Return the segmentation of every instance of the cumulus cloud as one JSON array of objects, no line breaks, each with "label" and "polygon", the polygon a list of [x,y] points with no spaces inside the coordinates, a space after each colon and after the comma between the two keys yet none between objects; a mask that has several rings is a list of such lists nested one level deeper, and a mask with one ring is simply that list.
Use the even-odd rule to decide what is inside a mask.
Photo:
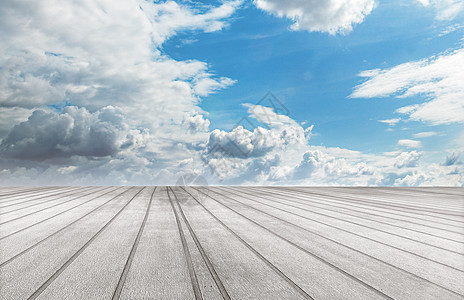
[{"label": "cumulus cloud", "polygon": [[464,122],[464,103],[462,100],[464,96],[464,86],[461,81],[464,77],[464,49],[460,49],[427,59],[401,64],[392,68],[383,70],[379,69],[364,71],[359,75],[369,79],[356,87],[350,97],[357,98],[368,98],[394,96],[401,98],[409,97],[418,95],[423,96],[426,100],[424,103],[406,106],[396,111],[407,116],[412,120],[427,122],[435,125],[440,124],[460,123]]},{"label": "cumulus cloud", "polygon": [[436,186],[440,185],[463,186],[464,171],[461,167],[461,169],[455,168],[451,171],[447,168],[443,168],[435,164],[424,170],[411,171],[403,174],[394,180],[393,185],[398,186]]},{"label": "cumulus cloud", "polygon": [[[207,147],[209,153],[219,152],[225,155],[236,158],[246,158],[250,156],[262,156],[276,149],[283,151],[285,148],[303,146],[307,144],[314,126],[309,126],[305,129],[299,124],[288,116],[279,114],[275,112],[275,108],[256,105],[244,104],[248,108],[249,118],[252,118],[268,128],[257,126],[251,131],[246,129],[242,125],[238,126],[229,132],[216,129],[209,136]],[[248,119],[248,124],[253,124],[252,120]]]},{"label": "cumulus cloud", "polygon": [[302,184],[335,185],[345,184],[356,185],[369,184],[376,171],[375,167],[368,164],[372,162],[379,161],[379,157],[369,157],[359,152],[336,148],[317,147],[309,145],[309,140],[313,126],[305,128],[286,115],[276,114],[275,108],[256,105],[247,105],[249,116],[255,122],[264,123],[267,128],[257,126],[252,130],[247,130],[242,126],[238,126],[230,131],[214,130],[210,135],[203,159],[210,168],[212,174],[216,175],[222,180],[221,184]]},{"label": "cumulus cloud", "polygon": [[0,134],[1,143],[0,172],[15,182],[38,182],[54,177],[58,181],[86,184],[125,184],[132,182],[152,184],[172,182],[178,171],[178,162],[193,157],[206,140],[209,123],[198,106],[202,97],[234,84],[235,80],[214,75],[207,63],[196,60],[177,61],[165,54],[162,48],[164,42],[179,32],[192,31],[211,32],[227,28],[231,16],[242,1],[224,1],[217,5],[191,6],[186,1],[181,4],[171,1],[156,2],[133,0],[63,1],[51,0],[46,4],[24,0],[8,1],[0,2],[0,33],[2,37],[0,49],[0,108],[2,115]]},{"label": "cumulus cloud", "polygon": [[96,110],[111,104],[119,106],[138,119],[143,118],[146,124],[156,124],[158,120],[151,116],[164,116],[160,110],[161,105],[174,114],[178,111],[177,121],[181,120],[185,111],[192,111],[193,106],[198,103],[198,98],[233,84],[233,80],[223,77],[217,78],[209,72],[207,64],[196,60],[176,61],[161,53],[160,48],[165,41],[179,31],[194,30],[211,31],[220,30],[228,25],[227,19],[241,2],[228,1],[219,6],[199,11],[172,1],[157,3],[133,0],[125,1],[59,1],[53,0],[44,5],[38,2],[20,1],[2,1],[0,13],[0,31],[4,42],[0,46],[1,55],[0,62],[0,106],[33,108],[45,105],[55,105],[66,102]]},{"label": "cumulus cloud", "polygon": [[375,4],[375,0],[330,0],[326,1],[310,0],[294,0],[290,1],[284,0],[255,0],[254,2],[257,7],[280,17],[285,17],[290,19],[294,22],[290,29],[295,30],[302,30],[326,32],[331,34],[344,33],[348,33],[353,30],[353,26],[357,24],[362,23],[365,17],[370,14],[373,9]]},{"label": "cumulus cloud", "polygon": [[33,111],[19,107],[0,107],[0,116],[1,114],[0,123],[0,140],[3,139],[14,126],[19,123],[27,120],[28,116],[30,116]]},{"label": "cumulus cloud", "polygon": [[[260,182],[284,180],[290,171],[299,161],[298,157],[308,145],[313,126],[303,127],[288,116],[276,113],[274,107],[265,107],[261,105],[254,105],[246,104],[249,115],[238,124],[252,125],[254,129],[246,129],[243,125],[239,125],[231,130],[227,131],[216,129],[210,133],[202,159],[214,174],[228,183],[233,184],[240,182]],[[289,154],[284,156],[283,152]],[[260,126],[253,124],[261,124]]]},{"label": "cumulus cloud", "polygon": [[[315,174],[320,178],[335,178],[339,179],[345,177],[357,177],[363,175],[373,175],[373,168],[369,167],[364,162],[352,164],[343,159],[338,159],[320,150],[311,150],[304,153],[301,161],[295,169],[293,175],[295,179],[305,179],[309,178]],[[323,174],[316,174],[321,173]]]},{"label": "cumulus cloud", "polygon": [[0,146],[1,153],[15,158],[36,159],[43,159],[69,157],[74,155],[103,157],[117,154],[121,150],[134,146],[143,139],[143,133],[137,130],[131,130],[121,110],[111,106],[106,107],[94,113],[90,113],[84,108],[71,107],[66,107],[61,113],[39,110],[34,111],[28,120],[13,127],[6,138],[2,142]]},{"label": "cumulus cloud", "polygon": [[421,147],[421,142],[419,141],[408,139],[402,139],[398,140],[398,145],[401,146],[409,148],[417,148]]},{"label": "cumulus cloud", "polygon": [[221,152],[221,153],[232,157],[245,158],[249,156],[261,156],[273,149],[280,143],[280,137],[274,132],[260,127],[255,128],[253,132],[243,128],[241,125],[228,132],[222,131],[217,129],[211,132],[207,146],[209,152]]},{"label": "cumulus cloud", "polygon": [[421,155],[416,151],[411,151],[409,152],[403,152],[399,154],[396,158],[395,164],[395,167],[399,168],[412,167],[416,167]]},{"label": "cumulus cloud", "polygon": [[189,131],[193,133],[200,131],[208,131],[210,125],[210,121],[208,119],[204,119],[203,115],[199,114],[196,114],[192,115],[186,114],[183,121],[183,124],[188,130]]},{"label": "cumulus cloud", "polygon": [[426,180],[427,178],[425,174],[421,172],[414,172],[416,173],[411,173],[407,174],[403,177],[402,177],[395,179],[394,184],[396,186],[417,186],[423,184]]},{"label": "cumulus cloud", "polygon": [[457,166],[446,166],[433,163],[419,167],[413,167],[415,168],[406,167],[396,170],[385,168],[381,169],[380,176],[374,185],[403,186],[464,186],[464,169],[461,165]]}]

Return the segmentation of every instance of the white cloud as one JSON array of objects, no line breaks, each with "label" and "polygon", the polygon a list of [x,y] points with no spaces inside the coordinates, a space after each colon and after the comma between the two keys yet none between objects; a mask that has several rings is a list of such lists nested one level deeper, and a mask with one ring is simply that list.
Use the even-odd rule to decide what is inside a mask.
[{"label": "white cloud", "polygon": [[[63,1],[53,0],[43,3],[22,0],[8,1],[0,2],[0,54],[0,107],[2,115],[0,138],[3,138],[0,158],[2,174],[10,174],[13,182],[43,182],[47,184],[54,175],[57,182],[123,184],[138,182],[150,184],[175,182],[178,162],[195,156],[201,143],[207,141],[209,121],[203,117],[203,112],[198,106],[202,97],[229,86],[236,81],[225,77],[217,77],[210,71],[207,63],[195,60],[177,61],[163,53],[162,46],[165,41],[180,31],[197,30],[211,32],[227,28],[230,17],[242,1],[225,1],[221,4],[194,8],[173,1],[157,2],[133,0]],[[40,179],[33,177],[41,173]]]},{"label": "white cloud", "polygon": [[464,49],[460,49],[452,52],[442,54],[437,57],[433,57],[429,59],[405,63],[386,70],[375,69],[362,72],[360,75],[369,79],[356,87],[350,97],[357,98],[362,98],[385,97],[392,95],[400,98],[420,95],[426,99],[424,103],[406,106],[397,110],[397,112],[408,116],[411,120],[427,122],[433,124],[439,124],[460,123],[464,122],[464,85],[462,84],[464,77]]},{"label": "white cloud", "polygon": [[422,5],[427,6],[430,4],[429,0],[416,0],[422,4]]},{"label": "white cloud", "polygon": [[19,0],[20,1],[2,1],[0,13],[0,33],[2,37],[0,65],[0,106],[33,108],[45,105],[56,105],[66,101],[95,110],[111,104],[121,107],[130,115],[151,125],[158,123],[164,109],[174,113],[180,111],[175,121],[181,121],[184,111],[192,111],[200,96],[204,96],[234,83],[226,77],[216,78],[208,70],[207,64],[196,60],[176,61],[161,53],[159,49],[164,41],[180,30],[192,30],[215,31],[227,27],[227,20],[240,2],[230,1],[201,13],[170,1],[159,3],[133,0],[125,1],[62,1],[54,0],[44,3]]},{"label": "white cloud", "polygon": [[421,142],[419,141],[408,139],[402,139],[398,140],[398,146],[403,146],[409,148],[417,148],[421,147]]},{"label": "white cloud", "polygon": [[188,130],[189,131],[193,133],[200,131],[208,131],[210,125],[210,121],[208,119],[204,119],[203,115],[199,114],[194,114],[192,115],[186,114],[183,121],[183,124]]},{"label": "white cloud", "polygon": [[310,0],[255,0],[254,2],[257,7],[280,17],[285,17],[290,19],[294,22],[290,29],[295,30],[303,30],[327,32],[331,34],[342,33],[348,33],[352,30],[354,25],[362,23],[365,17],[370,14],[373,9],[375,4],[375,0],[330,0],[326,1]]},{"label": "white cloud", "polygon": [[344,159],[336,158],[320,150],[309,150],[303,154],[302,160],[295,169],[293,175],[295,179],[307,179],[313,176],[320,178],[332,178],[338,180],[345,177],[358,177],[364,175],[372,175],[374,169],[366,165],[366,163],[362,162],[354,164],[348,162]]},{"label": "white cloud", "polygon": [[210,133],[203,159],[213,172],[227,183],[253,183],[285,180],[292,170],[298,163],[301,158],[300,156],[307,148],[313,126],[308,126],[306,129],[288,116],[277,114],[273,108],[247,104],[249,115],[243,123],[248,125],[260,122],[265,128],[258,126],[251,130],[246,129],[240,125],[228,132],[216,129]]},{"label": "white cloud", "polygon": [[398,186],[438,186],[442,185],[455,186],[463,186],[464,174],[464,168],[457,168],[443,167],[436,164],[432,164],[428,168],[405,173],[400,175],[399,177],[395,179],[393,185]]},{"label": "white cloud", "polygon": [[[256,127],[251,131],[246,129],[242,126],[238,126],[229,132],[223,131],[217,129],[211,132],[207,146],[209,153],[219,152],[223,155],[229,156],[235,158],[246,158],[252,156],[263,156],[274,150],[282,151],[290,147],[297,147],[307,145],[313,126],[309,126],[305,129],[291,118],[285,115],[280,115],[274,112],[272,108],[259,105],[253,105],[247,104],[248,110],[250,117],[259,121],[270,128]],[[254,123],[250,120],[249,124]]]},{"label": "white cloud", "polygon": [[387,124],[391,126],[392,126],[396,125],[400,120],[401,122],[401,118],[392,118],[394,119],[379,120],[379,122]]},{"label": "white cloud", "polygon": [[416,167],[421,155],[421,154],[416,151],[413,151],[409,152],[403,152],[399,154],[396,158],[395,165],[395,167],[399,168],[412,167]]},{"label": "white cloud", "polygon": [[[394,172],[398,168],[393,168],[396,158],[385,157],[376,155],[367,155],[360,152],[346,149],[317,146],[312,146],[308,144],[309,135],[304,132],[314,128],[309,126],[306,130],[288,116],[276,114],[272,108],[268,107],[247,105],[249,113],[249,117],[260,121],[269,127],[268,129],[258,127],[251,131],[239,126],[229,132],[218,130],[211,132],[203,160],[204,158],[213,173],[212,177],[218,176],[222,180],[220,184],[289,184],[312,185],[360,185],[381,184],[384,172]],[[211,179],[210,172],[205,172],[204,176]],[[410,169],[408,165],[403,169]]]},{"label": "white cloud", "polygon": [[416,0],[424,6],[431,7],[437,11],[437,15],[436,16],[437,20],[451,20],[455,18],[464,10],[464,3],[460,0]]},{"label": "white cloud", "polygon": [[[17,145],[23,156],[30,154],[23,149],[30,148],[34,154],[28,157],[37,157],[43,146],[40,141],[53,140],[44,145],[56,145],[44,153],[57,152],[66,158],[63,163],[58,154],[46,160],[25,161],[14,157],[0,157],[0,180],[4,185],[16,182],[26,182],[30,184],[46,184],[51,181],[57,184],[140,184],[172,184],[187,171],[201,174],[211,184],[346,185],[461,185],[464,177],[464,167],[456,162],[453,155],[447,158],[448,165],[417,165],[420,155],[417,151],[388,153],[384,156],[363,153],[346,149],[309,145],[305,129],[287,116],[279,116],[282,121],[267,129],[258,127],[251,131],[238,126],[229,132],[217,130],[203,133],[206,144],[195,138],[191,144],[183,142],[183,147],[160,150],[153,142],[153,137],[144,132],[133,133],[122,130],[114,130],[114,127],[131,128],[120,119],[120,110],[111,107],[104,117],[102,111],[91,113],[81,108],[69,107],[63,113],[42,112],[44,120],[35,121],[36,115],[13,131],[17,137],[13,145]],[[92,128],[105,128],[101,132],[109,138],[98,137],[108,142],[106,148],[101,149],[101,142],[98,148],[80,147],[92,141]],[[185,124],[197,124],[201,128],[205,120],[195,115],[187,116]],[[177,164],[172,158],[165,162],[163,155],[170,151],[188,153],[183,157],[176,152]],[[201,154],[207,164],[198,164]],[[232,152],[238,147],[243,151],[250,151],[246,156],[242,151]],[[250,109],[250,118],[254,117],[254,110]],[[86,131],[81,122],[87,123]],[[287,139],[290,135],[299,138]],[[136,137],[127,138],[131,134]],[[220,144],[221,148],[213,147]]]},{"label": "white cloud", "polygon": [[455,24],[450,26],[449,26],[444,29],[444,30],[439,33],[438,37],[444,36],[456,31],[464,28],[464,25],[459,24]]},{"label": "white cloud", "polygon": [[437,135],[437,133],[433,131],[426,131],[428,132],[423,132],[417,133],[412,136],[415,138],[424,138],[431,137]]},{"label": "white cloud", "polygon": [[154,5],[148,1],[141,1],[139,2],[143,10],[152,24],[152,34],[154,42],[159,46],[166,40],[180,31],[200,29],[206,32],[211,32],[221,30],[229,25],[224,20],[232,15],[238,7],[242,4],[243,0],[236,0],[234,1],[226,1],[220,6],[211,8],[208,12],[200,13],[199,11],[187,6],[181,5],[173,1],[160,2]]},{"label": "white cloud", "polygon": [[407,174],[403,177],[397,178],[394,182],[394,186],[417,186],[423,184],[426,180],[426,176],[424,173],[420,172],[414,172],[416,173]]},{"label": "white cloud", "polygon": [[217,79],[212,79],[209,74],[206,74],[206,76],[202,78],[198,78],[194,80],[194,87],[193,89],[195,93],[199,96],[206,96],[218,90],[227,88],[235,83],[236,83],[236,81],[229,78],[223,77],[220,78],[216,80]]},{"label": "white cloud", "polygon": [[65,108],[62,113],[40,110],[35,110],[28,120],[17,125],[12,129],[0,145],[1,152],[6,155],[17,158],[40,160],[54,158],[58,159],[75,155],[91,157],[101,157],[115,155],[120,151],[144,142],[144,133],[137,130],[131,130],[121,110],[110,106],[104,108],[94,113],[90,113],[84,108],[71,106]]},{"label": "white cloud", "polygon": [[210,153],[216,152],[220,152],[224,155],[241,158],[245,158],[249,156],[261,156],[273,149],[280,143],[280,137],[273,131],[262,128],[261,127],[255,128],[253,132],[245,129],[240,125],[229,132],[222,131],[217,129],[211,132],[207,146]]}]

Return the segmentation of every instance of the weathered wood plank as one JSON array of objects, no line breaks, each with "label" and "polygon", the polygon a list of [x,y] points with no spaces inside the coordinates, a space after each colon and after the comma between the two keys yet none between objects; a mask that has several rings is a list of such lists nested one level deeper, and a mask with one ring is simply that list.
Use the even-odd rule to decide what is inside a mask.
[{"label": "weathered wood plank", "polygon": [[316,187],[208,187],[198,189],[190,187],[31,187],[0,187],[0,299],[110,299],[399,299],[464,299],[464,188]]}]

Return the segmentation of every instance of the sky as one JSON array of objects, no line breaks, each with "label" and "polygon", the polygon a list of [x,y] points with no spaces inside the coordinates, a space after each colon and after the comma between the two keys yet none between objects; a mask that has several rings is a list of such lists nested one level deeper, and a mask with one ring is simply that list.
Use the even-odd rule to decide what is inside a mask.
[{"label": "sky", "polygon": [[409,186],[464,186],[464,3],[460,0],[225,0],[221,1],[69,0],[32,1],[28,0],[6,0],[0,2],[0,185],[173,185],[187,178],[202,178],[198,182],[214,185]]}]

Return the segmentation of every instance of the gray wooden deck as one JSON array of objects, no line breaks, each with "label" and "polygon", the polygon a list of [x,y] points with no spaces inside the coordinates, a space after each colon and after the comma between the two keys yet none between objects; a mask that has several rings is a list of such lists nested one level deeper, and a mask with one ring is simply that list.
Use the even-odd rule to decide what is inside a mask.
[{"label": "gray wooden deck", "polygon": [[264,299],[464,299],[464,188],[377,188],[279,187],[12,187],[0,189],[0,299]]}]

